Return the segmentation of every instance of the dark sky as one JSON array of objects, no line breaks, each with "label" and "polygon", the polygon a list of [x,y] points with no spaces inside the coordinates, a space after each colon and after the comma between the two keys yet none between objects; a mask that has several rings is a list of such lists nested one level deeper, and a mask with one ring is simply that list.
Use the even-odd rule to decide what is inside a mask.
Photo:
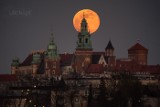
[{"label": "dark sky", "polygon": [[160,0],[0,0],[0,44],[1,48],[0,55],[0,73],[10,73],[10,66],[11,62],[14,57],[19,57],[20,61],[22,62],[32,50],[37,50],[46,49],[48,43],[50,39],[51,28],[53,28],[54,35],[56,44],[57,44],[59,53],[70,52],[68,53],[73,53],[75,50],[77,38],[77,33],[73,26],[72,21],[73,17],[77,11],[86,8],[93,10],[98,13],[101,21],[101,24],[99,28],[92,36],[92,40],[94,51],[104,51],[105,48],[110,38],[115,49],[116,58],[127,58],[127,50],[139,40],[142,45],[149,49],[148,60],[149,64],[160,64]]}]

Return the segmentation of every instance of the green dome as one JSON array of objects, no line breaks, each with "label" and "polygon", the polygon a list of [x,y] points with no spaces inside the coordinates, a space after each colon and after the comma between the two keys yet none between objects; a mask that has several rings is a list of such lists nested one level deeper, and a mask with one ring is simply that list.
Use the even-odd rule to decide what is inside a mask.
[{"label": "green dome", "polygon": [[50,42],[47,47],[47,52],[46,50],[45,56],[48,58],[57,58],[58,56],[57,51],[57,47],[55,43],[54,42],[54,38],[52,33],[51,35],[52,37]]},{"label": "green dome", "polygon": [[16,57],[12,59],[11,67],[12,66],[19,66],[20,62],[19,64],[19,58]]}]

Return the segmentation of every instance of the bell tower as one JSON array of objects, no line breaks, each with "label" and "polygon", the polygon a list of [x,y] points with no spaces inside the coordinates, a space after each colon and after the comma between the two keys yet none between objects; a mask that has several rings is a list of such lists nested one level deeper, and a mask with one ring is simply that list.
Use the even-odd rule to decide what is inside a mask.
[{"label": "bell tower", "polygon": [[[83,13],[83,18],[81,22],[81,29],[79,33],[78,34],[78,38],[76,50],[75,55],[75,68],[76,72],[81,73],[83,73],[87,68],[91,62],[92,50],[92,45],[90,32],[88,30],[88,24],[86,18],[85,20],[85,16]],[[87,65],[86,62],[86,58],[87,60]]]},{"label": "bell tower", "polygon": [[57,52],[57,47],[55,43],[54,44],[54,40],[53,33],[51,33],[51,38],[50,42],[47,47],[47,50],[45,54],[45,75],[50,76],[48,77],[55,76],[61,75],[60,68],[60,58]]},{"label": "bell tower", "polygon": [[88,24],[86,20],[84,15],[83,14],[83,18],[81,22],[81,30],[78,34],[78,38],[76,50],[78,51],[79,50],[83,51],[82,50],[86,51],[84,50],[88,50],[92,51],[92,43],[90,39],[90,34],[88,30]]}]

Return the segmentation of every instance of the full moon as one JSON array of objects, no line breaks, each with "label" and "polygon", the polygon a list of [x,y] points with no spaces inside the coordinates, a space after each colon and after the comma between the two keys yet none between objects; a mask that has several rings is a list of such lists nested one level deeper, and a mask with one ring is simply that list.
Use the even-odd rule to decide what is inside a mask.
[{"label": "full moon", "polygon": [[84,9],[79,11],[75,14],[75,15],[73,19],[73,24],[75,29],[79,32],[81,31],[81,22],[83,18],[85,18],[88,24],[88,31],[91,33],[93,33],[98,30],[100,23],[100,19],[97,13],[92,10],[88,9]]}]

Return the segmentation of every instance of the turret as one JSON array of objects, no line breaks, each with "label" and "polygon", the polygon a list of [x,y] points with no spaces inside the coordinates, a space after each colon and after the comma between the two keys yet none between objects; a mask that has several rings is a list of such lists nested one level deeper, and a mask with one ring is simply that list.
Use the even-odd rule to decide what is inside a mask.
[{"label": "turret", "polygon": [[55,43],[54,44],[54,40],[53,33],[51,33],[52,38],[51,39],[51,40],[48,45],[47,48],[47,50],[45,54],[45,74],[50,77],[52,76],[59,75],[61,74],[60,69],[60,59],[59,55],[57,51],[57,47]]},{"label": "turret", "polygon": [[114,48],[111,42],[112,41],[109,41],[105,49],[105,55],[108,59],[108,66],[111,67],[115,66],[116,63],[114,53]]},{"label": "turret", "polygon": [[108,56],[114,56],[114,48],[110,40],[109,42],[105,49],[105,55]]},{"label": "turret", "polygon": [[19,64],[19,59],[18,58],[14,58],[12,61],[11,66],[11,72],[12,74],[16,74],[16,72],[18,69],[20,62]]},{"label": "turret", "polygon": [[55,58],[54,59],[59,57],[59,55],[57,53],[57,47],[55,43],[54,44],[54,40],[53,33],[51,35],[52,37],[50,42],[47,47],[46,56],[44,56],[51,59]]},{"label": "turret", "polygon": [[148,53],[148,49],[147,49],[140,44],[138,43],[135,44],[135,45],[128,49],[128,58],[134,61],[138,64],[143,65],[147,65]]}]

